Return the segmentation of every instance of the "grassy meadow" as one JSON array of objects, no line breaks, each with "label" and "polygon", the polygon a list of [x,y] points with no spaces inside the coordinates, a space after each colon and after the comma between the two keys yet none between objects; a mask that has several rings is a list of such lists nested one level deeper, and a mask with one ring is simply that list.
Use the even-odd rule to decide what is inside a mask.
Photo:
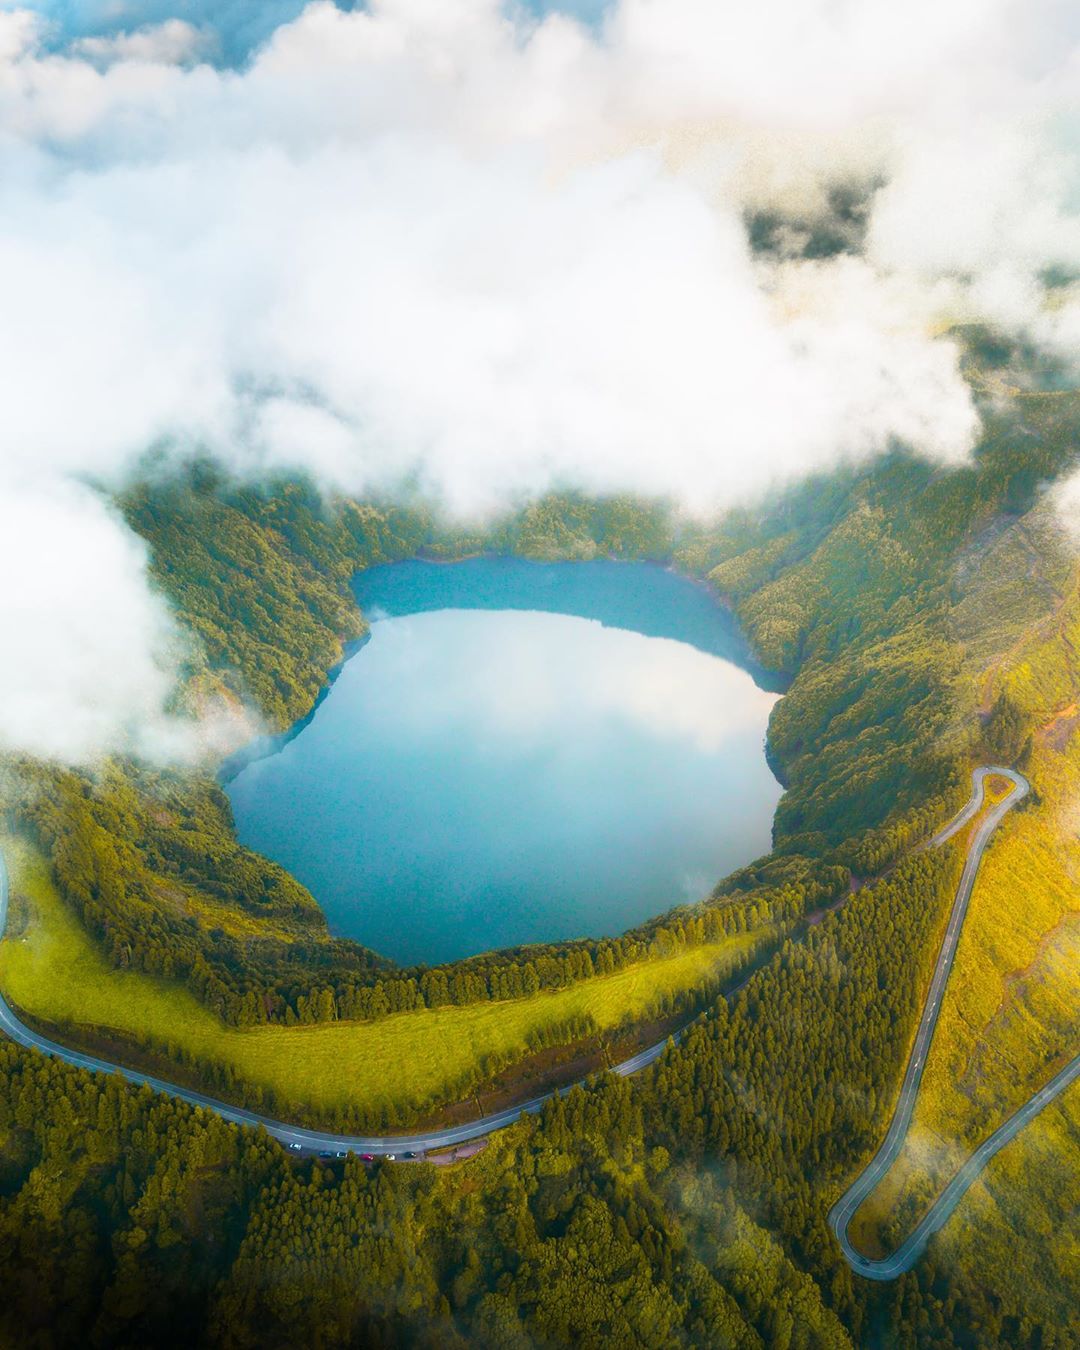
[{"label": "grassy meadow", "polygon": [[[1027,770],[1037,797],[1003,823],[984,857],[947,989],[907,1142],[893,1169],[860,1212],[851,1232],[868,1252],[889,1249],[898,1242],[972,1149],[1080,1049],[1076,1012],[1080,996],[1080,747],[1074,741],[1054,745],[1055,726],[1035,742]],[[1028,1169],[1052,1135],[1065,1136],[1064,1155],[1080,1161],[1080,1091],[1073,1087],[993,1163],[948,1231],[972,1221],[966,1210],[987,1212],[995,1185]]]},{"label": "grassy meadow", "polygon": [[229,1068],[239,1079],[318,1112],[353,1107],[365,1112],[389,1108],[405,1112],[454,1099],[463,1084],[474,1081],[477,1066],[501,1064],[526,1055],[529,1035],[572,1018],[591,1017],[601,1033],[649,1015],[663,998],[725,976],[742,955],[770,937],[769,929],[686,950],[531,998],[407,1012],[366,1023],[337,1022],[291,1027],[265,1026],[237,1030],[222,1023],[179,983],[111,967],[55,891],[43,860],[25,845],[5,842],[13,893],[7,936],[0,946],[0,990],[18,1009],[67,1029],[77,1041],[80,1029],[179,1047],[203,1063]]}]

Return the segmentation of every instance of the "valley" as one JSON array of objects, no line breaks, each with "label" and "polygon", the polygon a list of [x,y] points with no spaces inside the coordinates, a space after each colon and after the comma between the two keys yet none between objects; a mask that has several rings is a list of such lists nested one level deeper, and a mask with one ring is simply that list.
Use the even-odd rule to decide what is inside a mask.
[{"label": "valley", "polygon": [[[1051,1077],[1070,1041],[1069,885],[1062,871],[1072,789],[1071,557],[1033,485],[1068,461],[1074,400],[1025,403],[1022,416],[1040,435],[1016,450],[1003,423],[989,434],[974,473],[937,476],[901,456],[780,495],[766,511],[699,530],[649,507],[554,497],[476,539],[415,515],[347,502],[328,513],[308,487],[286,484],[266,495],[221,483],[164,485],[131,494],[125,508],[147,534],[161,578],[208,654],[190,670],[190,697],[257,697],[272,730],[284,731],[309,711],[348,644],[367,630],[349,587],[356,569],[420,555],[445,560],[489,550],[535,558],[658,557],[727,597],[760,664],[779,672],[786,691],[770,715],[767,761],[783,785],[770,853],[738,868],[703,899],[610,937],[491,953],[413,971],[330,931],[316,900],[292,876],[236,840],[226,799],[208,771],[175,776],[116,761],[92,779],[33,763],[7,784],[5,810],[14,883],[9,935],[0,946],[0,987],[45,1034],[260,1115],[323,1128],[316,1140],[416,1138],[421,1122],[444,1120],[471,1134],[478,1092],[498,1112],[596,1068],[634,1051],[636,1028],[690,1024],[678,1044],[630,1078],[601,1074],[510,1127],[460,1173],[359,1174],[335,1160],[294,1161],[280,1194],[389,1196],[458,1224],[509,1185],[520,1250],[562,1251],[561,1194],[578,1219],[598,1210],[676,1247],[700,1228],[741,1236],[702,1272],[672,1254],[672,1280],[687,1318],[701,1289],[767,1344],[780,1311],[820,1330],[820,1344],[860,1343],[898,1297],[946,1344],[1015,1343],[1020,1308],[1044,1329],[1067,1320],[1072,1251],[1046,1237],[1064,1221],[1079,1159],[1064,1093],[991,1160],[919,1260],[893,1283],[860,1279],[827,1226],[827,1211],[880,1144],[903,1076],[963,865],[960,836],[929,852],[918,847],[965,804],[972,764],[1017,765],[1034,794],[989,843],[943,997],[906,1148],[853,1221],[851,1241],[873,1259],[896,1248],[971,1152]],[[953,1010],[991,969],[1025,1012],[979,1024]],[[280,1240],[276,1219],[242,1201],[246,1252]],[[11,1119],[11,1148],[51,1149],[60,1132]],[[177,1102],[167,1128],[178,1142],[209,1128]],[[184,1163],[180,1191],[216,1195],[217,1181]],[[505,1167],[540,1170],[533,1201],[508,1181]],[[247,1296],[285,1326],[292,1315],[267,1292]],[[257,592],[258,610],[243,631],[220,616],[242,612]],[[985,1296],[985,1260],[998,1272],[999,1303]],[[951,1143],[928,1164],[926,1129]],[[597,1193],[594,1168],[619,1178],[615,1192]],[[409,1243],[413,1220],[400,1219],[393,1242]],[[324,1233],[305,1220],[300,1226],[320,1252]],[[770,1282],[764,1304],[750,1292],[755,1277]]]},{"label": "valley", "polygon": [[1080,1328],[1080,5],[837,0],[0,0],[0,1350],[1078,1350]]}]

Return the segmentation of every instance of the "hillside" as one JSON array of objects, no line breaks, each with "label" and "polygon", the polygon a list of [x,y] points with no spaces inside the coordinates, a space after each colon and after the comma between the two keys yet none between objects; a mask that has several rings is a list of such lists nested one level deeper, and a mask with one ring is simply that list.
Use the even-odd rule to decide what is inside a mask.
[{"label": "hillside", "polygon": [[[147,999],[134,1052],[179,1056],[149,1028],[179,1006],[203,1039],[181,1057],[186,1073],[216,1079],[211,1040],[396,1034],[404,1019],[482,1019],[525,993],[551,1007],[546,1044],[577,1045],[586,1014],[601,1028],[655,1015],[657,990],[688,1015],[705,999],[708,1015],[638,1083],[601,1079],[490,1145],[477,1162],[445,1170],[288,1162],[266,1141],[187,1109],[6,1048],[0,1231],[8,1261],[24,1275],[0,1317],[6,1336],[46,1324],[50,1289],[63,1278],[72,1319],[102,1341],[142,1345],[182,1329],[225,1345],[296,1345],[318,1324],[323,1344],[697,1343],[760,1345],[1066,1345],[1076,1338],[1077,1257],[1060,1233],[1080,1176],[1077,1100],[1068,1096],[1000,1157],[916,1270],[891,1287],[868,1287],[845,1266],[824,1221],[831,1202],[874,1149],[890,1110],[958,873],[959,853],[912,851],[965,799],[970,764],[990,758],[1020,765],[1036,791],[991,847],[973,901],[917,1118],[919,1134],[864,1232],[886,1246],[960,1157],[1071,1050],[1077,756],[1076,555],[1047,506],[1044,485],[1073,463],[1080,445],[1080,398],[1017,392],[986,400],[987,433],[972,467],[945,473],[902,454],[801,485],[707,527],[625,501],[548,498],[481,535],[450,532],[424,513],[320,500],[303,484],[244,490],[203,472],[130,492],[123,508],[151,545],[158,580],[198,641],[185,696],[246,699],[278,730],[305,713],[362,622],[346,586],[357,566],[425,551],[448,558],[484,547],[546,557],[656,556],[705,579],[732,603],[762,663],[791,678],[770,726],[769,757],[785,785],[771,856],[721,882],[710,900],[615,940],[500,953],[435,972],[401,972],[361,946],[328,937],[318,906],[290,877],[235,843],[225,800],[208,773],[162,774],[123,762],[94,777],[23,763],[7,790],[7,822],[41,858],[16,879],[23,922],[54,933],[51,969],[32,945],[0,952],[0,986],[41,1020],[97,1037],[117,988]],[[505,1036],[412,1091],[411,1109],[491,1079],[495,1061],[528,1064],[527,1032],[500,1023]],[[768,929],[773,954],[727,999],[710,986],[722,950]]]}]

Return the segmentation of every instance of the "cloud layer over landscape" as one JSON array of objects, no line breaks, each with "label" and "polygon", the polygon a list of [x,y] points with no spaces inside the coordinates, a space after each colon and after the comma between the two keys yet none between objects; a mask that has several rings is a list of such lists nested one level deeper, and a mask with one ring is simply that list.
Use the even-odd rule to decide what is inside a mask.
[{"label": "cloud layer over landscape", "polygon": [[[1080,345],[1079,21],[1071,5],[990,0],[722,3],[711,0],[620,0],[595,24],[501,7],[495,0],[384,0],[348,14],[323,1],[302,10],[233,6],[169,10],[153,7],[70,5],[0,9],[0,371],[0,489],[8,522],[37,521],[7,552],[5,574],[49,538],[60,571],[94,552],[93,596],[51,582],[32,607],[7,583],[0,593],[0,623],[27,660],[0,676],[0,745],[86,763],[107,748],[167,743],[171,620],[147,588],[144,553],[92,491],[121,484],[149,448],[214,454],[243,476],[296,468],[347,492],[391,491],[407,480],[462,514],[482,513],[555,485],[661,494],[700,514],[832,462],[869,456],[898,441],[947,464],[968,455],[979,426],[948,324],[980,318],[1070,361]],[[69,680],[45,679],[58,657],[39,633],[78,633],[84,672]],[[116,633],[133,659],[114,682]]]}]

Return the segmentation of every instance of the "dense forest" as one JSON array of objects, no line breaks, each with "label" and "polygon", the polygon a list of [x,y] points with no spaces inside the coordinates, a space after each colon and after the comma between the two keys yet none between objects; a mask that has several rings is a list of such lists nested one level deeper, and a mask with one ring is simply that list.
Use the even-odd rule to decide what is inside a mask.
[{"label": "dense forest", "polygon": [[[985,755],[1023,765],[1044,707],[1027,684],[987,685],[982,676],[1051,605],[1014,570],[1008,587],[993,572],[1001,545],[1021,527],[1064,572],[1076,567],[1047,519],[1043,487],[1073,463],[1080,448],[1080,398],[1021,392],[984,402],[985,437],[970,467],[944,472],[897,450],[864,469],[847,468],[707,525],[678,519],[662,505],[552,496],[482,530],[459,532],[424,510],[324,501],[306,484],[241,487],[198,465],[180,480],[148,481],[123,499],[129,521],[150,542],[157,581],[193,635],[185,697],[249,703],[275,731],[304,716],[363,624],[347,585],[358,566],[419,554],[453,558],[483,547],[543,558],[654,557],[707,580],[732,604],[762,663],[791,677],[769,727],[769,758],[785,786],[770,855],[719,884],[713,896],[612,941],[522,949],[435,970],[400,971],[360,945],[331,938],[315,901],[286,873],[236,844],[226,800],[209,771],[181,775],[118,762],[94,777],[26,763],[4,778],[6,818],[46,852],[62,895],[111,961],[177,979],[231,1024],[381,1017],[402,1008],[496,999],[569,984],[659,951],[775,920],[784,929],[774,951],[730,997],[715,997],[682,1041],[637,1081],[601,1077],[496,1140],[473,1162],[444,1167],[289,1160],[269,1139],[171,1101],[50,1062],[10,1045],[0,1046],[0,1243],[9,1281],[0,1321],[7,1344],[421,1345],[1064,1346],[1080,1342],[1080,1324],[1049,1320],[1037,1282],[1019,1287],[1001,1250],[992,1266],[941,1260],[938,1238],[914,1272],[885,1287],[854,1278],[825,1226],[829,1204],[881,1136],[957,877],[958,855],[912,849],[966,797],[970,764]],[[974,373],[1003,359],[971,334]]]},{"label": "dense forest", "polygon": [[[24,1344],[416,1345],[677,1344],[768,1346],[1071,1344],[1073,1336],[1016,1317],[1021,1291],[957,1281],[930,1258],[892,1289],[853,1280],[825,1228],[821,1188],[873,1135],[876,1103],[889,1099],[954,874],[948,862],[924,854],[818,926],[807,943],[788,947],[728,1004],[723,1002],[639,1084],[607,1077],[552,1104],[541,1118],[494,1140],[477,1160],[450,1168],[291,1161],[265,1136],[227,1126],[212,1115],[4,1047],[0,1122],[4,1140],[0,1237],[7,1269],[20,1272],[0,1312],[7,1340]],[[923,961],[897,969],[896,950],[922,951]]]}]

